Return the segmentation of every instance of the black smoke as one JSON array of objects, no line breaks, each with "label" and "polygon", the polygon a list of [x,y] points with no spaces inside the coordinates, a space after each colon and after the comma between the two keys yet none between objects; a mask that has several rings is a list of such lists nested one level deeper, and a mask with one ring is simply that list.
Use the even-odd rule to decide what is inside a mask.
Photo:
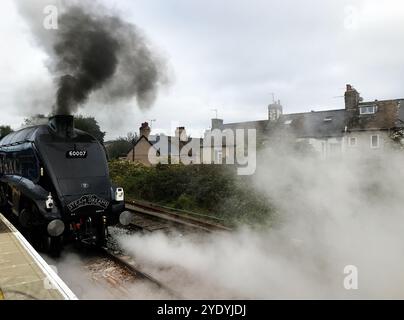
[{"label": "black smoke", "polygon": [[[91,5],[87,2],[77,5],[69,5],[65,3],[60,9],[57,30],[45,30],[38,24],[43,22],[32,15],[32,8],[27,8],[20,1],[20,10],[32,25],[31,30],[40,46],[45,49],[49,56],[48,67],[56,82],[56,94],[53,113],[58,114],[70,114],[76,112],[79,107],[87,102],[92,93],[96,93],[98,99],[111,105],[121,101],[136,98],[137,105],[143,108],[151,106],[155,99],[160,86],[166,82],[166,70],[164,61],[154,51],[141,31],[133,24],[126,22],[119,16],[111,13],[100,5]],[[44,7],[37,6],[38,12],[42,11]]]}]

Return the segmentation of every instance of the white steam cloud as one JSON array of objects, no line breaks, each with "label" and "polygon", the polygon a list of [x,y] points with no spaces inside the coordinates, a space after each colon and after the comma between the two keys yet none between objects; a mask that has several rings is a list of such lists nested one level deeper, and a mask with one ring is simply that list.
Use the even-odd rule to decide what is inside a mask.
[{"label": "white steam cloud", "polygon": [[[306,157],[291,156],[277,149],[259,155],[266,165],[258,167],[254,187],[266,193],[269,201],[277,207],[280,219],[275,227],[269,230],[242,228],[232,234],[224,234],[201,238],[184,237],[174,239],[162,234],[126,236],[120,238],[120,244],[158,277],[176,290],[181,290],[185,298],[253,298],[257,299],[298,298],[404,298],[404,286],[404,214],[403,210],[404,188],[403,155],[395,152],[385,153],[381,157],[374,154],[363,155],[359,158],[348,157],[322,161]],[[358,290],[347,290],[344,286],[344,268],[349,264],[358,268]]]}]

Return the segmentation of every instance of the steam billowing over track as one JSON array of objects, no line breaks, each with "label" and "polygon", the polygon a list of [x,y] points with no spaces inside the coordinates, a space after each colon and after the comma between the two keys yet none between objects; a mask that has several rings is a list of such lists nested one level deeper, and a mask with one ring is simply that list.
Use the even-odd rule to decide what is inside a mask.
[{"label": "steam billowing over track", "polygon": [[144,201],[127,201],[125,208],[132,214],[128,218],[127,224],[129,224],[148,231],[165,230],[172,228],[196,232],[232,231],[232,229],[223,225],[223,221],[217,218],[204,215],[202,220],[201,215],[187,211],[181,211],[171,208]]},{"label": "steam billowing over track", "polygon": [[99,250],[101,255],[115,263],[125,270],[128,274],[132,275],[135,279],[137,278],[143,281],[146,281],[153,285],[158,289],[160,289],[166,292],[174,298],[180,298],[180,295],[174,291],[152,276],[141,270],[137,267],[135,261],[129,256],[113,252],[113,251],[105,247],[100,249]]},{"label": "steam billowing over track", "polygon": [[[207,236],[213,232],[220,230],[225,231],[229,229],[200,218],[186,217],[180,212],[169,212],[168,208],[161,207],[155,204],[135,201],[131,201],[132,206],[136,204],[131,210],[129,201],[126,206],[130,210],[129,214],[135,218],[135,223],[125,228],[118,225],[110,230],[106,247],[96,249],[83,246],[78,250],[71,246],[66,249],[61,259],[56,261],[63,277],[69,283],[70,273],[81,264],[80,270],[74,271],[74,279],[79,272],[84,279],[77,284],[72,279],[71,288],[77,291],[79,298],[107,298],[122,299],[145,298],[145,296],[138,297],[135,292],[147,292],[146,297],[170,299],[178,299],[183,298],[188,294],[184,295],[181,288],[187,283],[198,283],[200,279],[176,266],[157,266],[146,263],[134,255],[129,255],[121,248],[118,241],[121,236],[127,237],[153,232],[163,232],[173,239],[185,235]],[[89,287],[87,292],[81,292],[80,286],[83,281],[89,281]],[[70,264],[72,259],[71,255],[81,263]],[[200,222],[199,226],[195,221]],[[137,223],[142,220],[142,224]]]}]

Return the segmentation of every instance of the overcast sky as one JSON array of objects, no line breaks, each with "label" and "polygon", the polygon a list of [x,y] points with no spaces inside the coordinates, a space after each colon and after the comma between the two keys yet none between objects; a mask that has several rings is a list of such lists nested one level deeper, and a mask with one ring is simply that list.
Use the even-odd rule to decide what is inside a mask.
[{"label": "overcast sky", "polygon": [[[109,139],[138,129],[141,122],[156,118],[153,124],[154,131],[169,130],[171,126],[183,125],[196,137],[210,126],[210,119],[216,115],[212,109],[218,109],[218,116],[228,122],[267,119],[267,104],[272,101],[272,93],[281,100],[285,113],[342,108],[345,83],[352,83],[366,100],[397,98],[404,98],[404,0],[355,0],[351,1],[335,0],[278,0],[122,0],[117,1],[102,1],[105,5],[118,12],[124,19],[137,25],[168,64],[171,84],[161,90],[153,107],[145,111],[138,109],[135,101],[125,106],[101,106],[90,100],[79,112],[96,116]],[[0,101],[2,112],[0,124],[9,124],[17,129],[29,113],[49,112],[54,94],[48,90],[53,80],[46,67],[47,56],[33,41],[28,25],[21,17],[12,0],[3,0],[0,21],[0,37],[2,44],[0,55]]]}]

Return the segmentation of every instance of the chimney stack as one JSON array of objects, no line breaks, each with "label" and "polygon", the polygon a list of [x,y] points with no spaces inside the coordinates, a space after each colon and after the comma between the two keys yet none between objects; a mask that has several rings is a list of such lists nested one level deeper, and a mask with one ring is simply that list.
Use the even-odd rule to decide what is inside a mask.
[{"label": "chimney stack", "polygon": [[219,119],[216,118],[212,119],[211,120],[211,124],[212,130],[216,129],[220,129],[220,131],[223,127],[223,119]]},{"label": "chimney stack", "polygon": [[139,129],[140,137],[145,136],[147,138],[149,138],[150,132],[151,130],[148,124],[148,122],[143,122],[145,123],[142,123],[140,128]]},{"label": "chimney stack", "polygon": [[361,99],[359,92],[351,85],[349,84],[346,85],[346,90],[344,95],[345,101],[345,109],[348,110],[352,110],[357,108]]}]

